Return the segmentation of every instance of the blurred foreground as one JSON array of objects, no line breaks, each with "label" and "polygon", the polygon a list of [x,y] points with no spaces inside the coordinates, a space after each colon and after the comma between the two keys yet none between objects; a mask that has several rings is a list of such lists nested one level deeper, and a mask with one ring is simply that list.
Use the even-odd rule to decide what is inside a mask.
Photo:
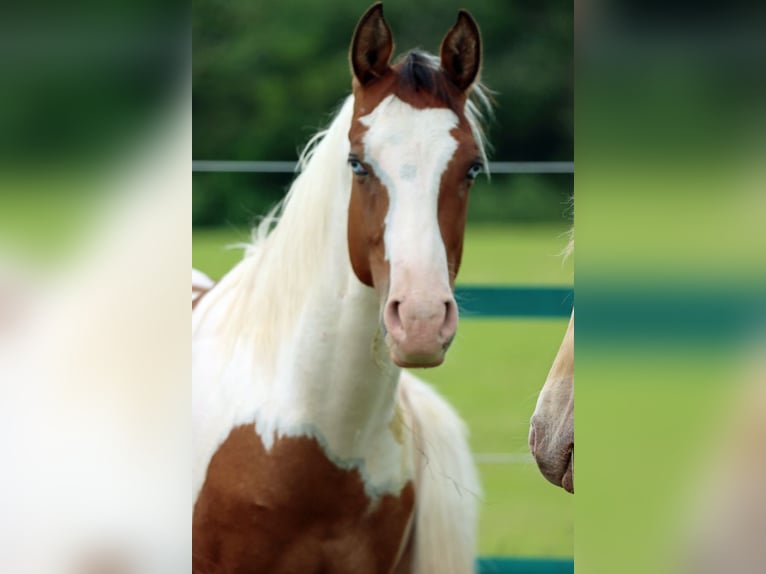
[{"label": "blurred foreground", "polygon": [[[140,151],[97,179],[102,183],[70,200],[90,213],[73,243],[56,257],[56,264],[42,267],[18,252],[18,245],[3,244],[7,263],[0,273],[4,288],[0,312],[0,445],[4,469],[0,479],[0,571],[15,574],[161,574],[190,571],[189,411],[190,351],[188,341],[188,299],[178,295],[188,291],[189,250],[191,128],[189,98],[184,98],[141,138]],[[3,201],[10,201],[15,190],[5,190]]]}]

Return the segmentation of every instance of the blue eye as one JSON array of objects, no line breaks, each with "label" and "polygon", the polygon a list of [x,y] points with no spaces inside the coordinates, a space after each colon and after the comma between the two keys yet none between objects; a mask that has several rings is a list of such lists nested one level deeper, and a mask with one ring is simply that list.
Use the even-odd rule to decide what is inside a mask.
[{"label": "blue eye", "polygon": [[467,173],[466,176],[468,179],[473,180],[476,178],[483,169],[483,165],[477,162],[472,164]]},{"label": "blue eye", "polygon": [[359,176],[363,176],[368,174],[368,172],[362,163],[358,159],[354,158],[349,158],[348,162],[354,174]]}]

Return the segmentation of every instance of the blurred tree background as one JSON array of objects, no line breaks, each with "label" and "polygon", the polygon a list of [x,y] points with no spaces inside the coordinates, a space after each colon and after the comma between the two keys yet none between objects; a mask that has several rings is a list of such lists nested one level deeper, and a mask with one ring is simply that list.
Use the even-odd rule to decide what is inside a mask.
[{"label": "blurred tree background", "polygon": [[[348,48],[355,23],[371,2],[335,0],[329,3],[301,0],[274,3],[261,0],[195,0],[193,7],[193,107],[195,160],[293,160],[313,133],[328,123],[330,116],[350,90]],[[393,31],[398,54],[416,46],[437,54],[441,39],[454,22],[459,8],[468,8],[481,26],[484,46],[483,80],[496,94],[496,114],[488,129],[493,161],[571,161],[573,157],[573,5],[565,0],[531,1],[476,0],[468,3],[449,0],[410,2],[391,0],[385,2],[385,15]],[[476,183],[468,212],[470,221],[557,221],[572,217],[569,200],[573,192],[573,175],[495,175],[491,180]],[[289,185],[292,174],[195,173],[193,180],[193,223],[198,226],[245,225],[280,199]]]}]

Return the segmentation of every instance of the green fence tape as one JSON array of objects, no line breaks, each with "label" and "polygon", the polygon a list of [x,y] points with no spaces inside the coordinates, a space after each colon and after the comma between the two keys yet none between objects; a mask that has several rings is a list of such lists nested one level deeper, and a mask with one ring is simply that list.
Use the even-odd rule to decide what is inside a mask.
[{"label": "green fence tape", "polygon": [[574,302],[574,290],[570,287],[513,287],[491,286],[458,286],[455,291],[455,295],[462,317],[532,317],[553,318],[568,317],[571,312]]},{"label": "green fence tape", "polygon": [[477,570],[479,574],[573,574],[574,570],[574,563],[572,559],[548,559],[526,558],[514,558],[485,557],[477,559]]}]

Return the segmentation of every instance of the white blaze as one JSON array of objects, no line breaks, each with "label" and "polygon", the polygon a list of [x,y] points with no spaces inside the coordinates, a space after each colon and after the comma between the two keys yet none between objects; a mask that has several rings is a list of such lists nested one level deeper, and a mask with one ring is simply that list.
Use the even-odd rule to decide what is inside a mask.
[{"label": "white blaze", "polygon": [[417,269],[419,277],[441,277],[444,287],[449,288],[449,280],[446,254],[437,219],[438,201],[441,178],[459,143],[449,132],[458,126],[458,116],[447,108],[418,109],[390,94],[371,113],[359,119],[368,129],[364,137],[365,160],[388,191],[389,206],[385,221],[384,243],[386,259],[391,263],[390,280],[392,290],[403,281],[408,283],[413,280],[412,273]]}]

